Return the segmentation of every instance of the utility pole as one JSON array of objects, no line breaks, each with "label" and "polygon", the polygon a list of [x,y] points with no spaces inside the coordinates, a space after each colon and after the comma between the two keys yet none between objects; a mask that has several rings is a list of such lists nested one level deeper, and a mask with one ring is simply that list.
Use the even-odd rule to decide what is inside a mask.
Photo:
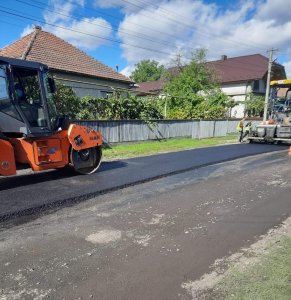
[{"label": "utility pole", "polygon": [[267,51],[269,54],[268,71],[267,75],[266,90],[264,106],[264,110],[263,121],[265,122],[267,119],[267,113],[269,101],[270,85],[270,79],[273,60],[273,53],[279,49],[277,49],[272,48]]}]

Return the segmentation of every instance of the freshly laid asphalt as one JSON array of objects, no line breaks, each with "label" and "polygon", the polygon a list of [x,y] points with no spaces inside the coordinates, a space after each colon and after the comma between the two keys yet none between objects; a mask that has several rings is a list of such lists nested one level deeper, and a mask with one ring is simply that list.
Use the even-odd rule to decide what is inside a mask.
[{"label": "freshly laid asphalt", "polygon": [[[18,226],[7,226],[3,222],[0,231],[0,299],[47,299],[150,300],[165,299],[169,300],[220,299],[224,298],[221,294],[217,295],[212,288],[226,270],[238,259],[243,259],[244,265],[237,270],[246,270],[247,274],[252,274],[248,267],[261,258],[254,250],[253,244],[259,240],[261,249],[264,253],[269,250],[270,236],[279,249],[282,239],[274,233],[278,227],[280,232],[290,233],[287,226],[281,225],[291,214],[291,175],[290,171],[291,159],[286,150],[248,157],[184,172],[95,197],[87,201],[46,214],[26,217],[27,222],[23,223],[17,219]],[[112,170],[107,170],[98,174],[106,177]],[[121,171],[126,175],[126,166]],[[79,182],[75,176],[75,186]],[[60,180],[55,180],[55,186]],[[80,182],[79,187],[85,184]]]},{"label": "freshly laid asphalt", "polygon": [[276,151],[287,150],[287,146],[262,144],[237,144],[233,145],[228,145],[190,150],[144,157],[106,162],[103,162],[99,170],[94,174],[85,176],[83,175],[76,175],[71,169],[55,170],[47,172],[3,178],[0,179],[0,222],[20,215],[31,214],[35,212],[79,202],[104,193],[167,176],[172,175],[221,162],[229,161],[239,158],[258,154]]}]

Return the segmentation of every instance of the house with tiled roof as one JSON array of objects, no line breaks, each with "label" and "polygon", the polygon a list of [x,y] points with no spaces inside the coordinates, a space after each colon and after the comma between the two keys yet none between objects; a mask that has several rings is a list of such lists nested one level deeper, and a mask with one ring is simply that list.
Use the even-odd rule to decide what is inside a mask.
[{"label": "house with tiled roof", "polygon": [[24,60],[35,61],[48,65],[56,80],[66,85],[71,86],[78,96],[84,96],[89,95],[99,97],[107,97],[108,94],[112,93],[114,89],[121,90],[127,90],[133,82],[130,79],[114,70],[72,45],[51,33],[44,31],[39,26],[35,26],[34,31],[13,43],[1,49],[0,50],[0,56],[24,59]]},{"label": "house with tiled roof", "polygon": [[[245,107],[244,103],[250,93],[253,93],[257,95],[265,95],[268,67],[268,58],[259,54],[255,54],[251,55],[229,58],[227,56],[223,55],[220,60],[208,62],[207,64],[215,73],[217,80],[220,85],[222,91],[236,102],[236,106],[232,110],[232,117],[244,117]],[[144,95],[158,95],[162,93],[164,82],[162,79],[157,81],[151,82],[138,83],[138,87],[136,90],[137,95],[143,96]],[[271,80],[284,79],[286,78],[285,67],[277,63],[273,63],[272,66]]]}]

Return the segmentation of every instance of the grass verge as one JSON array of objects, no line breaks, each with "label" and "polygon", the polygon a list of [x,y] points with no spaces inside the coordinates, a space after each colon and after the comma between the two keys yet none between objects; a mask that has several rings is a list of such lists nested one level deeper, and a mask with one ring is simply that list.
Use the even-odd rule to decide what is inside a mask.
[{"label": "grass verge", "polygon": [[211,138],[207,139],[192,139],[190,138],[162,140],[158,141],[150,141],[135,143],[121,144],[113,146],[109,148],[105,148],[103,153],[105,159],[123,158],[127,158],[141,156],[151,155],[159,153],[191,149],[196,148],[227,144],[232,143],[236,141],[237,137],[236,135],[228,135],[224,137]]},{"label": "grass verge", "polygon": [[291,298],[291,236],[287,236],[271,246],[265,255],[254,264],[252,264],[243,268],[234,267],[230,269],[227,275],[215,288],[214,299],[230,299],[234,300],[249,299],[260,300],[275,299],[286,300]]}]

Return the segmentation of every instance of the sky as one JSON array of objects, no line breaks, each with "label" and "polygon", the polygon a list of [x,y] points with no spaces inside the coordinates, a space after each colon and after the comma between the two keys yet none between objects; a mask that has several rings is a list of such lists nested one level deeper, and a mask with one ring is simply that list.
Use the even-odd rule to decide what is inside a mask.
[{"label": "sky", "polygon": [[118,71],[128,76],[134,69],[136,64],[145,59],[155,60],[169,68],[179,56],[183,64],[189,62],[196,49],[203,48],[207,49],[207,60],[219,60],[223,54],[232,57],[259,53],[268,57],[268,49],[276,49],[273,59],[277,62],[284,65],[287,75],[291,78],[291,0],[247,0],[243,1],[211,0],[166,0],[162,1],[154,0],[0,0],[0,48],[10,44],[30,32],[35,25],[40,25],[43,30],[50,32],[72,44],[98,60],[114,69],[118,66]]}]

